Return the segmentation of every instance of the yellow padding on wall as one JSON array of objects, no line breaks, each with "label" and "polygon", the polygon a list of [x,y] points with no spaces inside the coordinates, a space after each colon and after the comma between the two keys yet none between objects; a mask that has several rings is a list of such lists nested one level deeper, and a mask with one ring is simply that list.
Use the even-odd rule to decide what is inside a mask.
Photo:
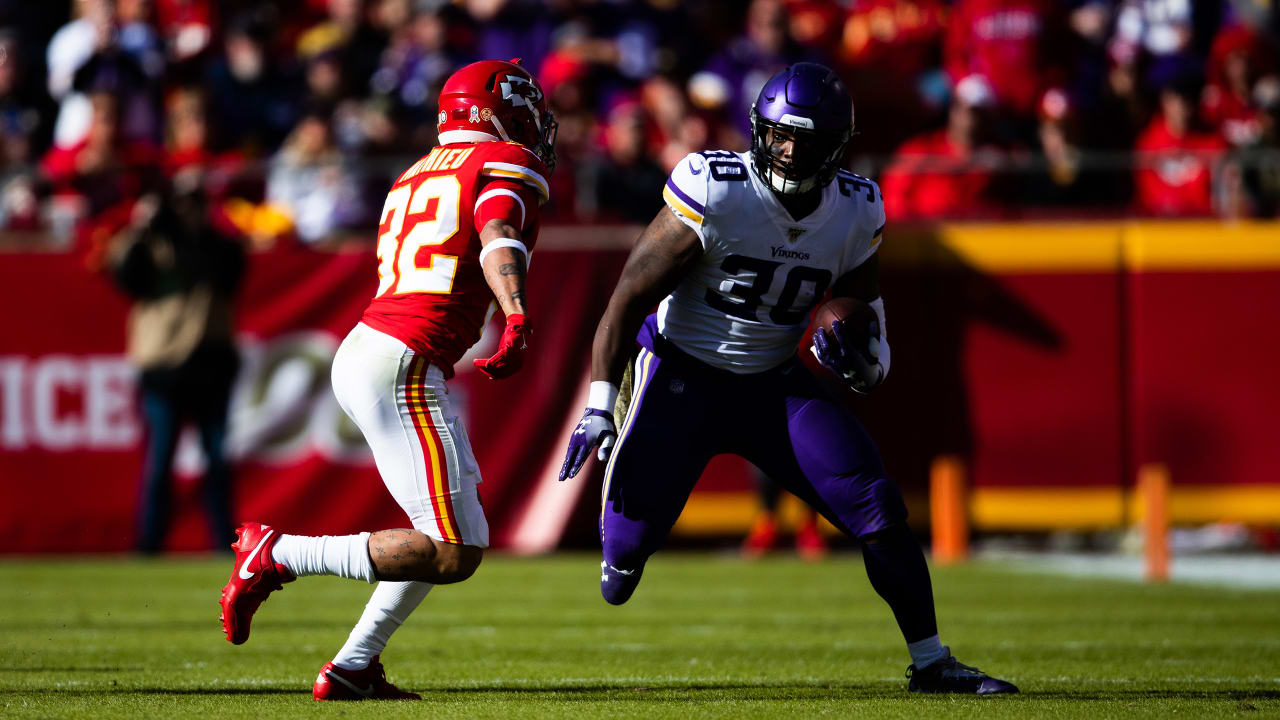
[{"label": "yellow padding on wall", "polygon": [[888,227],[879,253],[886,265],[944,267],[961,265],[987,272],[1068,273],[1114,272],[1124,268],[1133,271],[1161,271],[1280,270],[1280,223],[1252,221],[1226,223],[1213,221],[1137,221],[1129,222],[1063,223],[972,223],[919,226]]}]

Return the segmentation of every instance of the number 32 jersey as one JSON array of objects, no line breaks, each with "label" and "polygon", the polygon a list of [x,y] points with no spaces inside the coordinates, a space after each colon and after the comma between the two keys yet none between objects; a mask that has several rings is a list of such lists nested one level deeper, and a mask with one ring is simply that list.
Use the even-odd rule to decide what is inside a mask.
[{"label": "number 32 jersey", "polygon": [[377,245],[379,284],[376,294],[360,321],[400,340],[442,370],[446,378],[453,376],[453,365],[479,340],[493,300],[479,261],[480,245],[479,230],[491,219],[502,218],[521,230],[522,241],[531,252],[537,237],[539,206],[549,198],[545,167],[537,156],[522,145],[506,142],[443,144],[409,167],[393,184],[382,211]]},{"label": "number 32 jersey", "polygon": [[809,322],[810,312],[834,281],[869,259],[878,250],[886,217],[879,188],[873,182],[842,170],[823,190],[819,206],[805,217],[795,221],[753,170],[749,153],[707,151],[688,155],[675,167],[662,192],[668,207],[700,236],[704,253],[658,309],[658,330],[684,351],[707,364],[737,373],[757,373],[776,367],[792,356]]}]

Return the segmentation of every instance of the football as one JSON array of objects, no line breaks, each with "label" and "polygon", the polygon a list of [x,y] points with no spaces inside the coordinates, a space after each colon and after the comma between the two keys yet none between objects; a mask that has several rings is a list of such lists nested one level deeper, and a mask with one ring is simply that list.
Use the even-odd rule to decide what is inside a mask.
[{"label": "football", "polygon": [[877,315],[871,306],[863,301],[849,297],[835,297],[819,307],[814,316],[814,330],[820,327],[830,332],[832,321],[839,320],[842,324],[846,337],[853,339],[869,339],[880,335]]}]

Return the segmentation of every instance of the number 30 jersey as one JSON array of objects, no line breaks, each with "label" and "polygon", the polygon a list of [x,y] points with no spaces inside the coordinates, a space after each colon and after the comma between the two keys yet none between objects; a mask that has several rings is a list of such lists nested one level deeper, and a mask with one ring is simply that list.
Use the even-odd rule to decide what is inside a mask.
[{"label": "number 30 jersey", "polygon": [[481,269],[479,232],[487,221],[500,217],[521,230],[522,241],[531,252],[538,233],[538,207],[547,201],[549,191],[543,162],[524,146],[509,142],[484,142],[441,145],[409,167],[393,184],[382,210],[377,244],[379,287],[360,321],[398,339],[452,377],[454,364],[480,339],[493,297]]},{"label": "number 30 jersey", "polygon": [[684,351],[707,364],[737,373],[755,373],[773,368],[793,356],[814,308],[834,280],[862,264],[878,250],[886,217],[880,190],[875,183],[843,170],[823,189],[820,204],[811,214],[795,221],[750,166],[750,154],[725,151],[707,151],[688,155],[675,167],[662,192],[668,207],[700,236],[704,253],[658,310],[658,330]]}]

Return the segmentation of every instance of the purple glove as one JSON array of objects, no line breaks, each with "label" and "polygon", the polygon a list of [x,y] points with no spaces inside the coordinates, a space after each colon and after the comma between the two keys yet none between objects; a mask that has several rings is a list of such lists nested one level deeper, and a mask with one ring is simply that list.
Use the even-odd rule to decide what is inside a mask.
[{"label": "purple glove", "polygon": [[878,360],[879,350],[879,332],[878,323],[873,321],[868,329],[867,338],[862,349],[838,319],[831,323],[831,334],[821,328],[814,332],[811,350],[820,363],[829,370],[847,381],[854,390],[860,393],[868,393],[883,381],[884,371]]},{"label": "purple glove", "polygon": [[602,463],[608,459],[616,439],[616,431],[611,413],[593,408],[587,408],[572,435],[559,476],[560,481],[576,476],[594,447],[599,446],[597,457]]}]

